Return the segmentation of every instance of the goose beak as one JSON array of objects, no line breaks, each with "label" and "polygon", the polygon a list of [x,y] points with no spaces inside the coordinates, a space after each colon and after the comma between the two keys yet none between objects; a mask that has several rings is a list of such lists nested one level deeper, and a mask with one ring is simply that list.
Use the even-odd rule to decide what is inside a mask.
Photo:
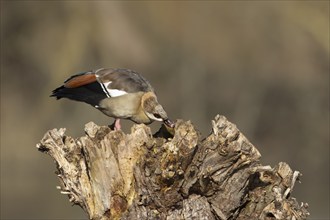
[{"label": "goose beak", "polygon": [[171,128],[174,128],[175,124],[174,122],[173,122],[169,119],[165,119],[164,122],[165,125]]}]

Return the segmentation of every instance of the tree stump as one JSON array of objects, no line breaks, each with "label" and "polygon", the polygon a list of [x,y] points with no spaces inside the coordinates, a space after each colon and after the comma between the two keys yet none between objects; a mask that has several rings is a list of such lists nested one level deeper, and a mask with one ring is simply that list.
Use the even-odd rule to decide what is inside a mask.
[{"label": "tree stump", "polygon": [[99,126],[91,122],[85,125],[86,136],[75,139],[65,135],[65,128],[49,130],[37,146],[40,151],[49,155],[55,160],[57,167],[57,174],[61,183],[61,192],[68,195],[69,201],[82,207],[91,219],[242,219],[306,219],[309,214],[307,210],[307,203],[298,204],[295,198],[290,196],[295,183],[301,175],[298,171],[292,171],[286,163],[281,162],[273,168],[261,165],[259,161],[261,156],[259,152],[238,129],[223,116],[218,115],[212,122],[212,133],[207,137],[202,139],[199,133],[190,121],[178,120],[172,134],[168,133],[163,126],[157,134],[152,135],[150,128],[145,125],[133,125],[130,134],[126,134],[121,131],[114,131],[106,126]]}]

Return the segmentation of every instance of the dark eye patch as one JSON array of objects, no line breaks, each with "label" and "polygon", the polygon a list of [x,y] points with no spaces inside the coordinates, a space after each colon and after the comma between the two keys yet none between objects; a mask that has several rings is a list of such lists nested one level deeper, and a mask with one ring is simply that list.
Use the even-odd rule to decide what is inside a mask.
[{"label": "dark eye patch", "polygon": [[155,116],[153,117],[160,118],[162,117],[160,115],[156,113],[157,114],[152,114]]}]

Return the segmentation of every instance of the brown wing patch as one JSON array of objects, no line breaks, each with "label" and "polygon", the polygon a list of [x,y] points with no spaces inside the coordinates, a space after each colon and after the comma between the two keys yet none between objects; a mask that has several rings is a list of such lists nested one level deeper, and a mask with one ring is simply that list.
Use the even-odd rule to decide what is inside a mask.
[{"label": "brown wing patch", "polygon": [[92,83],[96,81],[96,77],[95,74],[84,74],[82,75],[77,75],[77,76],[72,78],[65,82],[64,87],[69,88],[75,88],[86,85]]}]

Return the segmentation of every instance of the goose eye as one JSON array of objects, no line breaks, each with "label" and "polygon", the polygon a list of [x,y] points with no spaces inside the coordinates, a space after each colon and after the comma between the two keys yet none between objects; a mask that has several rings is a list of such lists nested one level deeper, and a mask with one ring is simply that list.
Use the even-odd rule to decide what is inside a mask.
[{"label": "goose eye", "polygon": [[161,116],[160,115],[156,113],[157,114],[153,114],[155,118],[159,118],[160,120]]}]

